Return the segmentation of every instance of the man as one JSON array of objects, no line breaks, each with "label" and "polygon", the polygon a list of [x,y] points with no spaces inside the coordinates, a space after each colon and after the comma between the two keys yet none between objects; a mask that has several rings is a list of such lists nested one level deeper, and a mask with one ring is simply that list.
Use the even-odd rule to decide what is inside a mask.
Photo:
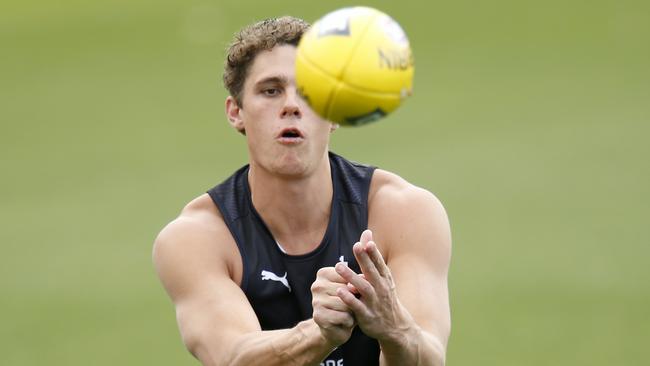
[{"label": "man", "polygon": [[225,104],[227,118],[235,129],[246,136],[250,163],[219,185],[190,202],[178,217],[163,229],[155,241],[153,259],[160,278],[175,305],[180,332],[188,350],[205,365],[443,365],[450,326],[447,279],[450,256],[450,232],[444,208],[434,196],[391,173],[348,161],[328,151],[329,137],[335,126],[317,116],[297,93],[294,72],[297,43],[308,25],[300,19],[284,17],[256,23],[242,30],[229,49],[223,81],[230,92]]}]

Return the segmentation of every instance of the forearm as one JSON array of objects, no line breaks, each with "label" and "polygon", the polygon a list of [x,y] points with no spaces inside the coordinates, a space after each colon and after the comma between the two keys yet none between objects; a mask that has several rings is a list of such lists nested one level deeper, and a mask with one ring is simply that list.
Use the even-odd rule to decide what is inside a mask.
[{"label": "forearm", "polygon": [[321,335],[318,325],[311,319],[302,322],[290,329],[254,332],[243,335],[237,338],[228,349],[227,354],[213,355],[207,345],[199,346],[194,354],[206,366],[219,366],[224,365],[241,366],[285,366],[309,366],[313,365],[318,366],[323,359],[334,350],[335,346],[327,343]]},{"label": "forearm", "polygon": [[434,336],[415,325],[396,334],[389,339],[380,341],[381,352],[380,365],[385,366],[405,365],[422,366],[443,366],[445,363],[445,346]]}]

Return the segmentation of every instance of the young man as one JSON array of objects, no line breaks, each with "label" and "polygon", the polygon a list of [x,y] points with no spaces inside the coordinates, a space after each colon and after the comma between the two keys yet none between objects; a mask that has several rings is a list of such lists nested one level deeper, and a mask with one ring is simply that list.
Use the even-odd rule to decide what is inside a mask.
[{"label": "young man", "polygon": [[329,137],[335,126],[317,116],[297,93],[294,75],[296,45],[308,25],[300,19],[285,17],[256,23],[241,31],[229,49],[223,81],[230,92],[225,104],[227,118],[235,129],[246,136],[250,163],[219,185],[187,204],[178,218],[165,227],[155,241],[153,259],[160,278],[175,305],[180,332],[187,349],[205,365],[443,365],[450,326],[447,280],[451,244],[448,220],[441,204],[434,196],[389,172],[353,163],[328,151]]}]

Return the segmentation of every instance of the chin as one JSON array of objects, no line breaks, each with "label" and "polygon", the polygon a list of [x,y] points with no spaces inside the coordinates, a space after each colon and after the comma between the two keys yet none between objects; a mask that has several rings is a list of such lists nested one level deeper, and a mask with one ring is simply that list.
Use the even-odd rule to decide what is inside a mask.
[{"label": "chin", "polygon": [[264,153],[256,154],[257,158],[253,160],[263,169],[269,173],[281,177],[294,179],[305,177],[313,173],[322,161],[322,158],[315,156],[313,151],[306,149],[279,149],[272,151],[265,151]]},{"label": "chin", "polygon": [[272,171],[274,173],[282,176],[299,178],[306,175],[309,171],[308,166],[305,162],[297,159],[283,159],[274,163]]}]

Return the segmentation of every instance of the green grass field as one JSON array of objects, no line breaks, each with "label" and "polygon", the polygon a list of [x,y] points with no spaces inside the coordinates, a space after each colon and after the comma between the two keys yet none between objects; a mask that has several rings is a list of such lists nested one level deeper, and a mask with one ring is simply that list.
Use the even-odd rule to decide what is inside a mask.
[{"label": "green grass field", "polygon": [[[354,160],[380,165],[437,194],[450,214],[455,252],[450,277],[453,329],[448,352],[449,366],[481,365],[650,365],[647,343],[650,338],[650,238],[647,227],[650,209],[650,4],[643,1],[568,1],[528,2],[501,0],[482,2],[460,0],[452,2],[365,2],[393,15],[409,33],[416,59],[415,95],[400,109],[382,122],[359,129],[339,129],[333,137],[332,150]],[[225,95],[220,80],[223,51],[232,33],[244,24],[266,17],[290,14],[312,21],[347,2],[251,2],[119,0],[109,2],[13,0],[0,6],[0,272],[0,365],[196,365],[179,340],[172,306],[156,278],[150,259],[152,241],[159,230],[178,213],[183,204],[215,184],[247,161],[243,138],[228,127],[222,111]]]}]

